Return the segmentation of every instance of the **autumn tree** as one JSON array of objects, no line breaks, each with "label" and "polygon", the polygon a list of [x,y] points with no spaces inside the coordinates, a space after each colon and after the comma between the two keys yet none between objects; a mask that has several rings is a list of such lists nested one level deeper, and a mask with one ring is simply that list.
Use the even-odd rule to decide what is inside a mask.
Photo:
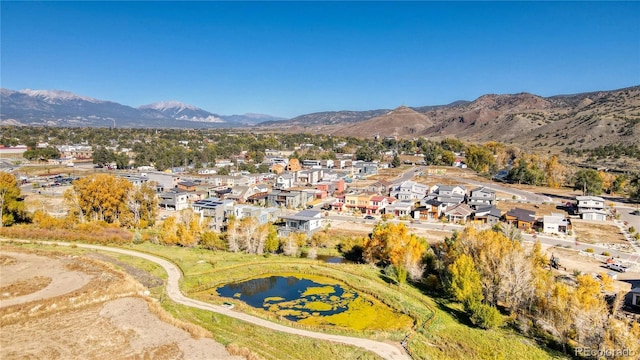
[{"label": "autumn tree", "polygon": [[211,250],[224,250],[226,247],[226,245],[219,233],[212,231],[204,231],[201,235],[200,243],[203,248]]},{"label": "autumn tree", "polygon": [[554,188],[558,188],[563,185],[565,181],[566,169],[561,163],[560,165],[559,159],[557,155],[552,155],[546,162],[544,168],[546,182],[548,187]]},{"label": "autumn tree", "polygon": [[140,228],[144,228],[154,223],[157,215],[158,207],[158,201],[153,186],[143,182],[138,188],[133,188],[128,192],[126,200],[128,209],[131,211],[133,217],[132,220],[132,225]]},{"label": "autumn tree", "polygon": [[277,229],[275,225],[269,225],[266,238],[265,241],[264,247],[264,251],[268,253],[275,253],[279,248],[279,241],[277,231]]},{"label": "autumn tree", "polygon": [[0,227],[12,225],[17,222],[23,222],[29,220],[25,209],[24,204],[20,196],[20,189],[14,175],[4,172],[0,172]]},{"label": "autumn tree", "polygon": [[426,241],[422,238],[418,237],[414,234],[410,233],[408,227],[403,223],[390,223],[385,222],[377,224],[371,235],[365,242],[363,248],[363,254],[364,258],[367,262],[385,266],[391,263],[395,268],[403,267],[411,278],[415,280],[421,278],[424,268],[422,264],[422,257],[426,248]]},{"label": "autumn tree", "polygon": [[583,195],[598,195],[602,193],[603,185],[603,180],[600,174],[596,170],[590,169],[582,169],[575,173],[573,179],[574,189],[583,191]]},{"label": "autumn tree", "polygon": [[77,180],[73,182],[73,187],[65,193],[65,198],[70,202],[77,207],[81,214],[91,220],[96,220],[103,221],[110,223],[120,222],[121,217],[128,214],[129,210],[126,205],[129,191],[134,187],[129,181],[106,174],[95,174]]},{"label": "autumn tree", "polygon": [[489,173],[495,164],[495,160],[493,154],[487,147],[476,145],[471,145],[467,148],[466,155],[466,163],[471,169],[475,170],[480,173]]},{"label": "autumn tree", "polygon": [[480,275],[476,269],[473,259],[469,256],[465,254],[461,254],[449,267],[449,271],[451,274],[450,292],[456,300],[464,304],[467,309],[473,304],[483,300],[482,287],[480,279]]}]

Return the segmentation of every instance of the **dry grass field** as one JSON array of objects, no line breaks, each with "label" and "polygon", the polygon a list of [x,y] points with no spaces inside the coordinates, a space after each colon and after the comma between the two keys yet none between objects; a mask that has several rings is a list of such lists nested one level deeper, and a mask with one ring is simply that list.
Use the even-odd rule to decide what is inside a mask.
[{"label": "dry grass field", "polygon": [[592,243],[603,243],[627,245],[629,244],[625,239],[618,227],[609,222],[606,223],[574,219],[572,222],[575,235],[581,242]]},{"label": "dry grass field", "polygon": [[177,320],[163,310],[159,304],[142,295],[146,289],[128,275],[100,261],[87,258],[43,251],[29,251],[9,245],[2,245],[0,259],[0,323],[2,330],[0,341],[0,359],[166,359],[243,359],[229,354],[224,347],[210,338],[211,333],[200,327]]}]

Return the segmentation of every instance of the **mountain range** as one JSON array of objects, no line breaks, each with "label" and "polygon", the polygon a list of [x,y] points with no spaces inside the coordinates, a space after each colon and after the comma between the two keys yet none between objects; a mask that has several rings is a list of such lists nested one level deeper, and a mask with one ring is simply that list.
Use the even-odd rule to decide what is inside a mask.
[{"label": "mountain range", "polygon": [[264,121],[283,120],[283,118],[260,114],[228,115],[215,114],[191,105],[174,101],[158,102],[136,108],[109,101],[100,100],[60,90],[32,90],[28,89],[17,91],[6,89],[0,89],[0,122],[4,125],[45,125],[49,126],[142,127],[170,128],[229,127],[236,127],[256,124]]},{"label": "mountain range", "polygon": [[5,125],[22,125],[178,128],[242,127],[251,126],[254,131],[273,131],[306,132],[361,137],[398,137],[405,138],[426,137],[435,139],[453,137],[475,142],[496,141],[522,145],[527,148],[557,151],[566,147],[590,148],[608,144],[640,144],[640,85],[623,89],[546,97],[528,93],[508,94],[486,94],[472,101],[459,101],[444,105],[413,107],[401,106],[395,109],[383,109],[360,111],[335,111],[306,114],[288,120],[260,114],[220,115],[186,104],[175,101],[159,102],[135,108],[113,102],[95,99],[59,90],[14,90],[0,89],[0,124]]},{"label": "mountain range", "polygon": [[307,132],[359,137],[391,137],[408,138],[425,137],[435,139],[453,137],[474,142],[496,141],[521,145],[529,149],[549,150],[556,152],[567,147],[590,148],[608,144],[640,144],[640,85],[623,89],[546,97],[528,93],[483,95],[473,101],[458,101],[447,105],[418,107],[401,106],[392,110],[385,109],[361,112],[345,111],[308,114],[284,121],[263,123],[258,125],[266,128],[275,127],[280,131]]}]

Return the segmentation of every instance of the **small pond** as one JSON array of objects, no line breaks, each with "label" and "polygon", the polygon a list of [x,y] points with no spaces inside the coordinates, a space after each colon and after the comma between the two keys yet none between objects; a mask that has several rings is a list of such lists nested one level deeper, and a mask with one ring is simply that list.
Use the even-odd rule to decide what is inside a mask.
[{"label": "small pond", "polygon": [[[345,258],[340,256],[324,255],[317,255],[315,259],[326,263],[354,263],[354,262]],[[307,258],[308,254],[303,252],[301,255],[302,258]]]},{"label": "small pond", "polygon": [[216,289],[219,296],[241,300],[250,306],[274,313],[289,320],[310,325],[331,325],[359,329],[392,329],[410,327],[413,321],[405,315],[399,314],[380,302],[361,294],[334,280],[317,276],[303,275],[273,275],[225,285]]}]

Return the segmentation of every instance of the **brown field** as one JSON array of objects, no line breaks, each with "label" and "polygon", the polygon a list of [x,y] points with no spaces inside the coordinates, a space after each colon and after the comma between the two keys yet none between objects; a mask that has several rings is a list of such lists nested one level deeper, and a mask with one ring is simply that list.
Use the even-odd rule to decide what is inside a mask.
[{"label": "brown field", "polygon": [[[144,359],[242,359],[242,357],[230,356],[223,346],[211,339],[209,332],[195,325],[179,321],[164,311],[159,304],[141,295],[146,288],[127,275],[100,261],[57,253],[28,250],[10,245],[2,245],[0,260],[0,287],[3,292],[10,291],[13,296],[9,299],[0,296],[0,324],[3,334],[0,338],[0,359],[115,359],[119,358]],[[33,280],[44,271],[48,273],[51,284]],[[12,289],[20,289],[21,293],[12,293]]]},{"label": "brown field", "polygon": [[596,222],[576,219],[572,221],[575,235],[580,242],[593,243],[605,243],[614,244],[629,245],[617,226],[609,223]]}]

